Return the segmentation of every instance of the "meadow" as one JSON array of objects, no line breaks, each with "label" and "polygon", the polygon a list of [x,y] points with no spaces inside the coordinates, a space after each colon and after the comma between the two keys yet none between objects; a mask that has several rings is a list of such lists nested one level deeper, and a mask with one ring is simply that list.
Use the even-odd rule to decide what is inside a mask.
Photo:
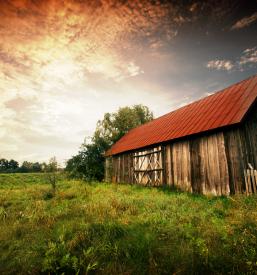
[{"label": "meadow", "polygon": [[257,274],[257,196],[209,197],[189,194],[163,188],[147,188],[138,186],[109,184],[105,183],[88,183],[78,180],[69,180],[62,175],[57,185],[57,189],[54,193],[44,174],[0,174],[0,274]]}]

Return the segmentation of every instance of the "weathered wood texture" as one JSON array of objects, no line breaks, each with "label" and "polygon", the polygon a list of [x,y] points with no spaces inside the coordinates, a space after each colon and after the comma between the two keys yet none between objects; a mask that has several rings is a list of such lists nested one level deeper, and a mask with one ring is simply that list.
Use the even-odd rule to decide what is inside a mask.
[{"label": "weathered wood texture", "polygon": [[168,174],[172,173],[173,185],[185,191],[192,191],[191,180],[191,169],[190,162],[191,160],[190,155],[190,151],[189,142],[187,141],[180,141],[182,142],[178,142],[171,144],[170,149],[166,146],[166,151],[170,150],[171,159],[172,167],[173,168],[171,172],[169,171],[168,173],[168,166],[167,168],[167,172]]},{"label": "weathered wood texture", "polygon": [[240,193],[244,193],[248,194],[257,193],[257,110],[255,106],[248,115],[244,123],[229,129],[219,131],[195,137],[187,137],[186,139],[170,143],[119,155],[106,159],[106,181],[123,182],[156,186],[167,184],[169,186],[173,186],[182,190],[197,193],[219,195],[226,195]]},{"label": "weathered wood texture", "polygon": [[219,195],[229,195],[229,178],[227,162],[225,150],[224,137],[222,132],[209,135],[203,137],[199,138],[192,139],[190,142],[191,156],[191,173],[192,175],[191,180],[192,190],[197,193]]},{"label": "weathered wood texture", "polygon": [[112,175],[113,173],[113,158],[111,157],[107,157],[105,160],[105,180],[106,182],[110,182],[113,181]]}]

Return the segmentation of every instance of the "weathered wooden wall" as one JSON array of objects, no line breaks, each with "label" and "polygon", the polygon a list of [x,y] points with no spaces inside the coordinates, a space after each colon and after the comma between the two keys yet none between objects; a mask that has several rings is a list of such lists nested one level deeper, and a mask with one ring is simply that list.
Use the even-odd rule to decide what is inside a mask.
[{"label": "weathered wooden wall", "polygon": [[[174,186],[180,189],[191,192],[204,194],[225,195],[248,192],[246,184],[246,171],[249,162],[254,169],[257,169],[257,111],[255,107],[249,114],[245,122],[239,126],[209,134],[177,141],[162,145],[163,150],[162,155],[163,159],[161,160],[163,169],[162,174],[160,174],[161,184],[165,185]],[[136,183],[133,171],[137,169],[139,164],[133,164],[134,156],[153,151],[150,147],[149,149],[117,155],[106,159],[106,172],[106,181],[119,182]],[[141,184],[147,184],[147,177],[141,181]],[[155,157],[151,157],[149,167],[152,166],[151,162],[155,161]],[[252,185],[250,194],[255,192],[255,186]],[[153,173],[149,173],[148,179],[153,178]],[[141,168],[148,169],[148,166],[144,164]]]}]

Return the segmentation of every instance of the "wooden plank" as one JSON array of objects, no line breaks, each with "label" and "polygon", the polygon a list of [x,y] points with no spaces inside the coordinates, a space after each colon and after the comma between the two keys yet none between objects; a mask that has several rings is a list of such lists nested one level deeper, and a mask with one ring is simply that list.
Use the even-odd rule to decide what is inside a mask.
[{"label": "wooden plank", "polygon": [[121,157],[119,154],[118,159],[118,183],[122,182],[121,181]]},{"label": "wooden plank", "polygon": [[252,150],[254,153],[253,155],[254,159],[254,163],[253,163],[256,170],[257,168],[257,113],[256,111],[257,107],[255,107],[255,116],[253,120],[251,122],[251,137],[253,146]]},{"label": "wooden plank", "polygon": [[245,187],[245,192],[247,196],[249,195],[248,184],[247,170],[245,169],[244,168],[244,173]]},{"label": "wooden plank", "polygon": [[217,141],[218,155],[219,165],[220,175],[221,193],[223,195],[228,195],[230,194],[229,181],[229,175],[228,166],[225,148],[225,144],[223,132],[219,132],[221,133],[217,134]]},{"label": "wooden plank", "polygon": [[172,174],[171,167],[171,154],[170,147],[172,147],[168,144],[167,146],[166,144],[166,150],[165,148],[166,153],[165,156],[166,172],[166,181],[169,186],[171,185],[171,172]]},{"label": "wooden plank", "polygon": [[[158,171],[155,172],[158,174],[158,180],[156,181],[156,185],[159,186],[163,180],[163,176],[162,178],[163,174],[161,170],[160,172]],[[162,152],[159,152],[158,155],[158,160],[159,166],[157,167],[162,167]]]},{"label": "wooden plank", "polygon": [[138,170],[134,170],[135,173],[137,173],[149,172],[154,171],[163,171],[163,168],[156,168],[154,169],[145,170],[143,169]]},{"label": "wooden plank", "polygon": [[255,178],[254,169],[250,169],[251,181],[252,185],[252,189],[253,193],[257,194],[256,193],[256,187]]},{"label": "wooden plank", "polygon": [[[210,173],[212,174],[212,182],[213,180],[212,187],[212,194],[220,196],[221,194],[221,185],[220,174],[219,163],[218,154],[217,135],[216,133],[210,136],[209,137],[210,143],[212,154],[209,154],[208,157],[211,167]],[[210,151],[210,146],[209,149]]]},{"label": "wooden plank", "polygon": [[176,155],[177,171],[177,182],[178,188],[179,186],[182,190],[183,188],[181,181],[181,160],[180,155],[181,157],[180,150],[180,143],[178,142],[176,143],[175,144]]},{"label": "wooden plank", "polygon": [[191,164],[190,150],[190,146],[189,141],[186,141],[184,145],[185,145],[184,148],[185,164],[185,169],[184,171],[186,175],[185,178],[187,189],[188,192],[192,192],[191,175],[191,169],[190,162]]},{"label": "wooden plank", "polygon": [[254,193],[252,192],[251,181],[251,174],[249,169],[247,169],[247,178],[248,190],[249,194],[250,194]]},{"label": "wooden plank", "polygon": [[122,154],[121,157],[121,177],[120,181],[124,183],[125,172],[124,161],[124,154]]},{"label": "wooden plank", "polygon": [[183,150],[184,144],[185,143],[181,142],[179,144],[179,160],[180,176],[180,183],[182,187],[182,190],[186,191],[186,187],[184,177],[184,167],[183,163],[184,161]]},{"label": "wooden plank", "polygon": [[228,170],[229,182],[229,186],[230,194],[235,194],[234,178],[233,167],[230,151],[229,145],[230,146],[229,140],[229,136],[226,130],[225,132],[223,132],[225,146],[225,150],[227,162]]},{"label": "wooden plank", "polygon": [[112,181],[115,183],[117,183],[117,169],[118,171],[117,166],[117,157],[115,157],[117,156],[113,157],[113,161],[114,165],[113,164],[114,168],[113,179]]},{"label": "wooden plank", "polygon": [[216,142],[216,134],[214,134],[210,136],[211,144],[210,142],[212,152],[213,153],[208,155],[208,158],[211,164],[211,168],[212,180],[212,194],[215,195],[220,195],[219,184],[219,177],[220,179],[219,172],[219,164],[217,158],[218,152]]},{"label": "wooden plank", "polygon": [[[218,195],[225,195],[225,192],[223,193],[224,178],[222,168],[220,164],[223,159],[220,158],[220,152],[219,147],[221,144],[219,142],[219,136],[221,135],[220,133],[216,133],[215,138],[215,143],[214,141],[216,155],[216,159],[217,171],[218,171],[217,176],[217,191]],[[225,166],[224,162],[222,166]]]},{"label": "wooden plank", "polygon": [[124,182],[127,183],[128,183],[128,154],[125,153],[124,156]]},{"label": "wooden plank", "polygon": [[177,178],[177,164],[176,149],[175,144],[173,144],[171,145],[172,155],[173,171],[173,175],[174,183],[173,181],[174,186],[177,186],[178,185]]},{"label": "wooden plank", "polygon": [[128,170],[129,168],[128,172],[128,176],[129,180],[128,182],[132,184],[133,184],[132,171],[133,167],[132,162],[132,155],[130,152],[128,155]]},{"label": "wooden plank", "polygon": [[162,168],[163,168],[162,172],[162,176],[161,183],[163,185],[167,185],[167,175],[166,166],[167,168],[166,163],[166,148],[167,147],[163,146],[160,148],[162,149],[160,153],[161,155]]},{"label": "wooden plank", "polygon": [[117,156],[116,162],[117,160],[116,166],[117,164],[116,169],[116,182],[119,183],[119,156]]},{"label": "wooden plank", "polygon": [[171,178],[171,186],[175,187],[174,186],[174,169],[173,165],[174,167],[173,162],[172,147],[172,146],[171,144],[169,149],[170,153],[170,158],[171,172],[170,174]]},{"label": "wooden plank", "polygon": [[203,167],[202,166],[205,182],[204,180],[203,184],[205,188],[205,193],[203,194],[209,194],[211,189],[210,176],[208,172],[209,167],[208,154],[209,154],[208,150],[208,146],[207,139],[205,138],[201,138],[202,143],[201,160],[201,164]]},{"label": "wooden plank", "polygon": [[[208,194],[213,194],[215,191],[215,183],[212,170],[213,155],[213,147],[211,143],[212,141],[210,137],[203,137],[206,141],[205,154],[204,158],[205,157],[207,165],[206,173],[207,173],[209,187],[208,190]],[[210,159],[209,155],[211,155],[212,156]],[[216,194],[214,193],[214,195]]]},{"label": "wooden plank", "polygon": [[253,130],[251,126],[252,126],[250,122],[248,121],[241,129],[241,131],[243,138],[245,142],[245,148],[246,146],[245,154],[247,158],[246,161],[246,163],[251,163],[249,164],[254,165],[255,161],[254,156],[256,153],[255,147],[254,144],[253,135],[252,130]]},{"label": "wooden plank", "polygon": [[204,153],[204,143],[202,138],[198,139],[198,149],[199,167],[200,178],[199,181],[199,187],[200,191],[202,194],[206,194],[206,177],[205,168],[206,166],[204,162],[205,162]]},{"label": "wooden plank", "polygon": [[196,138],[190,141],[190,155],[191,163],[190,161],[191,167],[191,184],[193,192],[198,193],[202,193],[201,181],[200,164],[200,153],[199,138]]},{"label": "wooden plank", "polygon": [[130,159],[130,155],[129,152],[126,156],[126,170],[127,168],[126,175],[126,181],[127,183],[131,183],[130,180],[130,162],[129,164]]},{"label": "wooden plank", "polygon": [[183,153],[183,144],[182,142],[178,142],[177,145],[177,154],[176,158],[177,156],[178,170],[178,183],[181,189],[185,191],[185,189],[183,179],[182,172],[183,174],[183,167],[182,163],[183,159],[182,155]]},{"label": "wooden plank", "polygon": [[105,174],[106,176],[105,180],[106,182],[110,182],[112,181],[113,167],[112,163],[113,161],[113,157],[107,157],[106,160],[105,165],[106,163],[105,170],[106,168]]},{"label": "wooden plank", "polygon": [[162,149],[154,151],[150,150],[150,152],[145,153],[137,155],[132,156],[135,158],[140,157],[141,157],[153,154],[159,154],[157,153],[162,152]]},{"label": "wooden plank", "polygon": [[188,177],[186,170],[187,166],[186,155],[185,157],[186,151],[185,153],[186,149],[186,141],[182,141],[184,142],[180,142],[180,155],[181,171],[181,181],[183,188],[183,190],[187,191],[187,175]]},{"label": "wooden plank", "polygon": [[170,174],[170,178],[172,178],[172,183],[179,188],[186,191],[192,192],[191,177],[191,173],[190,152],[190,148],[189,141],[185,140],[187,141],[180,141],[175,143],[170,146],[170,154],[169,156],[171,160]]},{"label": "wooden plank", "polygon": [[243,171],[246,167],[247,166],[246,155],[246,147],[247,149],[246,143],[247,143],[241,129],[239,127],[236,131],[238,142],[237,140],[238,146],[238,150],[240,158],[238,160],[239,165],[238,176],[239,181],[240,185],[238,189],[239,191],[239,193],[243,193],[244,189],[244,184],[243,186],[244,178]]},{"label": "wooden plank", "polygon": [[246,151],[244,143],[245,143],[244,138],[240,136],[242,134],[239,129],[233,129],[235,130],[226,131],[226,133],[224,133],[226,140],[226,148],[227,152],[230,176],[230,187],[231,193],[242,193],[245,188],[244,172],[246,160]]},{"label": "wooden plank", "polygon": [[240,193],[240,182],[238,176],[238,171],[240,168],[239,162],[239,158],[241,158],[242,157],[239,152],[238,147],[238,143],[236,131],[232,130],[234,131],[231,131],[231,142],[230,147],[231,145],[230,151],[231,149],[231,154],[233,169],[234,178],[235,192],[236,194]]},{"label": "wooden plank", "polygon": [[257,188],[257,170],[254,170],[254,178],[255,180],[254,179],[256,190]]}]

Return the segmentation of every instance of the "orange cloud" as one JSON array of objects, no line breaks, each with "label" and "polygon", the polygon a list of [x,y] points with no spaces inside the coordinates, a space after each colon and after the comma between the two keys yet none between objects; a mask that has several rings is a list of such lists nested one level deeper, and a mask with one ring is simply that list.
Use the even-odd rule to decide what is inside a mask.
[{"label": "orange cloud", "polygon": [[[137,0],[120,1],[116,0],[6,0],[0,0],[0,110],[0,148],[7,148],[1,152],[14,151],[20,154],[20,159],[24,159],[25,151],[36,151],[43,156],[48,155],[60,144],[61,157],[70,156],[81,142],[85,132],[89,135],[94,129],[96,121],[101,118],[102,112],[113,111],[120,106],[141,103],[154,106],[159,114],[164,112],[169,104],[160,95],[163,91],[161,85],[151,83],[144,79],[144,72],[150,67],[156,73],[159,69],[160,63],[164,63],[163,68],[178,70],[172,63],[176,58],[169,58],[174,54],[165,50],[177,36],[179,27],[197,20],[199,14],[203,14],[210,10],[219,15],[227,9],[217,3],[216,8],[200,1],[194,1],[186,5],[181,2]],[[33,149],[29,149],[33,140],[35,141]],[[63,136],[63,144],[59,139]],[[70,143],[74,144],[68,150]],[[50,149],[46,150],[47,144]],[[61,149],[61,144],[65,149]]]},{"label": "orange cloud", "polygon": [[235,30],[240,29],[247,27],[252,24],[257,20],[257,12],[253,13],[252,15],[244,17],[236,22],[231,28],[231,30]]}]

